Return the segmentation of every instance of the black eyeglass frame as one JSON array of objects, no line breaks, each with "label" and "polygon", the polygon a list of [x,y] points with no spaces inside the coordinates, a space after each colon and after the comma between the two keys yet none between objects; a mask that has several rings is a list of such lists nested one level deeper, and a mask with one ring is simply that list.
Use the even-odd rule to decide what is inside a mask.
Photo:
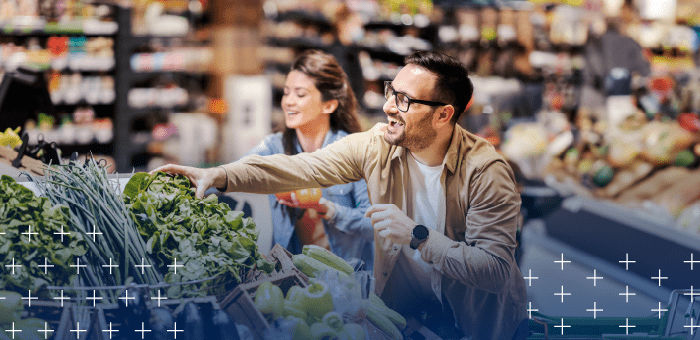
[{"label": "black eyeglass frame", "polygon": [[[417,103],[435,107],[438,106],[450,105],[442,102],[424,100],[414,99],[409,96],[404,92],[396,91],[393,87],[390,81],[384,81],[384,95],[387,100],[389,99],[387,96],[387,90],[390,88],[395,99],[395,104],[398,110],[402,112],[407,112],[410,108],[411,103]],[[398,96],[395,94],[401,94],[407,98],[408,102],[406,110],[401,110],[399,104]]]}]

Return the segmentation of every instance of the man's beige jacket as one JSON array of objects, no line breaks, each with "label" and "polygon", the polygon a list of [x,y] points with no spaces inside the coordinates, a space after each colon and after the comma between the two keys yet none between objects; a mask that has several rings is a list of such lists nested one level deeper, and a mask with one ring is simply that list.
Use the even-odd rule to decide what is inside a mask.
[{"label": "man's beige jacket", "polygon": [[[444,235],[431,229],[428,240],[421,248],[422,258],[440,273],[441,290],[452,309],[455,319],[467,337],[475,339],[510,339],[526,313],[526,291],[523,277],[515,261],[516,230],[520,221],[520,197],[516,189],[513,172],[504,159],[488,142],[456,125],[444,162],[445,169],[443,175],[446,197],[446,210]],[[350,135],[315,152],[294,155],[248,156],[236,162],[223,166],[228,177],[227,191],[235,191],[267,194],[305,188],[330,186],[365,179],[371,204],[394,204],[404,210],[410,197],[406,197],[405,188],[409,180],[406,149],[387,143],[383,137],[383,124],[378,124],[368,131]],[[375,261],[374,270],[377,294],[381,295],[396,263],[401,247],[375,233]]]}]

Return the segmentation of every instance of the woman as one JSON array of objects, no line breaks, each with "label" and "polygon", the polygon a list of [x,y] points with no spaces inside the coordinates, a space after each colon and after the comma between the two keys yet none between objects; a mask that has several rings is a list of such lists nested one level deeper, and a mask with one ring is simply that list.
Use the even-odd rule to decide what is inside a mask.
[{"label": "woman", "polygon": [[[356,110],[357,102],[347,77],[333,56],[317,50],[309,50],[300,55],[294,62],[286,80],[281,104],[285,119],[285,131],[267,136],[259,146],[252,150],[249,154],[267,155],[279,153],[292,154],[315,151],[347,135],[360,130]],[[373,261],[373,230],[370,220],[363,215],[370,205],[365,180],[322,189],[323,196],[318,204],[304,205],[286,200],[278,201],[274,195],[270,195],[273,227],[273,240],[295,254],[300,253],[304,244],[314,244],[325,247],[346,260],[358,259],[364,261],[364,269],[371,270]]]}]

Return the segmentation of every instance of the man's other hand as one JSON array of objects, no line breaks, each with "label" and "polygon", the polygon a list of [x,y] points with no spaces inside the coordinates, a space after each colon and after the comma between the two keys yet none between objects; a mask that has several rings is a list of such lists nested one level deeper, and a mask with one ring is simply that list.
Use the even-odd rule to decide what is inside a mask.
[{"label": "man's other hand", "polygon": [[179,174],[187,177],[196,189],[195,197],[202,199],[206,190],[212,187],[221,188],[226,186],[226,175],[225,170],[221,167],[217,167],[205,169],[171,164],[167,164],[151,171],[150,174],[152,174],[159,171],[172,174]]},{"label": "man's other hand", "polygon": [[398,244],[409,244],[412,238],[412,233],[413,229],[417,224],[394,204],[375,204],[368,209],[365,216],[370,218],[375,229],[380,236],[387,238]]}]

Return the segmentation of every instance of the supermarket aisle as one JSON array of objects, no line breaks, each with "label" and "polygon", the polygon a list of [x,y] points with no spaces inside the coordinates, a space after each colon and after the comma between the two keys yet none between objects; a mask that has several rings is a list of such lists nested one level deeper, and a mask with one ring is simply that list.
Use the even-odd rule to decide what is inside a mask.
[{"label": "supermarket aisle", "polygon": [[[528,292],[528,301],[532,302],[532,308],[544,314],[552,316],[578,316],[593,317],[594,301],[596,304],[595,309],[603,309],[596,312],[598,317],[628,317],[649,316],[655,313],[650,310],[657,308],[659,301],[664,309],[671,291],[657,290],[655,296],[642,293],[639,289],[649,290],[650,279],[636,278],[626,284],[610,277],[609,266],[599,259],[587,258],[564,245],[558,244],[540,233],[541,227],[535,223],[525,225],[523,239],[523,254],[520,267],[525,277],[533,277],[531,285],[526,281]],[[596,283],[594,287],[594,265],[596,268]],[[565,253],[562,271],[561,253]],[[627,298],[622,294],[630,293]],[[626,293],[626,285],[630,286]]]}]

